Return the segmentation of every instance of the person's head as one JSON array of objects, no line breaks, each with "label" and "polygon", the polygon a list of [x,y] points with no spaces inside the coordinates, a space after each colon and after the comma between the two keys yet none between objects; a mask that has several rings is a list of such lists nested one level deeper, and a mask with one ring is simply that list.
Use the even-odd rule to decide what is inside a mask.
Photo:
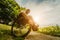
[{"label": "person's head", "polygon": [[30,9],[28,9],[24,12],[27,14],[31,13],[30,12]]}]

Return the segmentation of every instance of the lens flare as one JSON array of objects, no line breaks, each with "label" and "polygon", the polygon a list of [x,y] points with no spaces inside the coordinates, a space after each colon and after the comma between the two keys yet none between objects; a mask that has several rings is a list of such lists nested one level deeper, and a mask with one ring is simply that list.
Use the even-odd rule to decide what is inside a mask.
[{"label": "lens flare", "polygon": [[35,17],[33,17],[34,22],[38,24],[39,22],[39,17],[37,16]]}]

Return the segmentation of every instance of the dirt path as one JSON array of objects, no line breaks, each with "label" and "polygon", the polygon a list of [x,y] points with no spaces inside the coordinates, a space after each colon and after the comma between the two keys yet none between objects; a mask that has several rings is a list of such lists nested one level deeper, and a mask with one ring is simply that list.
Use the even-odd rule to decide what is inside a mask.
[{"label": "dirt path", "polygon": [[55,37],[48,35],[43,34],[35,32],[31,32],[26,38],[25,40],[60,40],[60,37]]}]

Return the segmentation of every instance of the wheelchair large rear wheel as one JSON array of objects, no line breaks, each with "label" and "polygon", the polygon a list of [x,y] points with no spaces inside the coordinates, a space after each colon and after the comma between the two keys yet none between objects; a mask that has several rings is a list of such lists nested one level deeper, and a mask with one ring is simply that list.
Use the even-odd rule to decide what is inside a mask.
[{"label": "wheelchair large rear wheel", "polygon": [[19,28],[15,27],[14,26],[12,31],[14,36],[19,37],[25,37],[30,33],[31,29],[32,28],[28,25],[26,25],[24,26]]}]

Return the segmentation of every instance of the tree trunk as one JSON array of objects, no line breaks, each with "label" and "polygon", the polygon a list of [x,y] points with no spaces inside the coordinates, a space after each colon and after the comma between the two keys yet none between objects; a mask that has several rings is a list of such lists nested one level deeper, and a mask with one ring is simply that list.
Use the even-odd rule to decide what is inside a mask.
[{"label": "tree trunk", "polygon": [[11,28],[11,35],[13,35],[13,27],[15,23],[15,21],[14,21]]}]

